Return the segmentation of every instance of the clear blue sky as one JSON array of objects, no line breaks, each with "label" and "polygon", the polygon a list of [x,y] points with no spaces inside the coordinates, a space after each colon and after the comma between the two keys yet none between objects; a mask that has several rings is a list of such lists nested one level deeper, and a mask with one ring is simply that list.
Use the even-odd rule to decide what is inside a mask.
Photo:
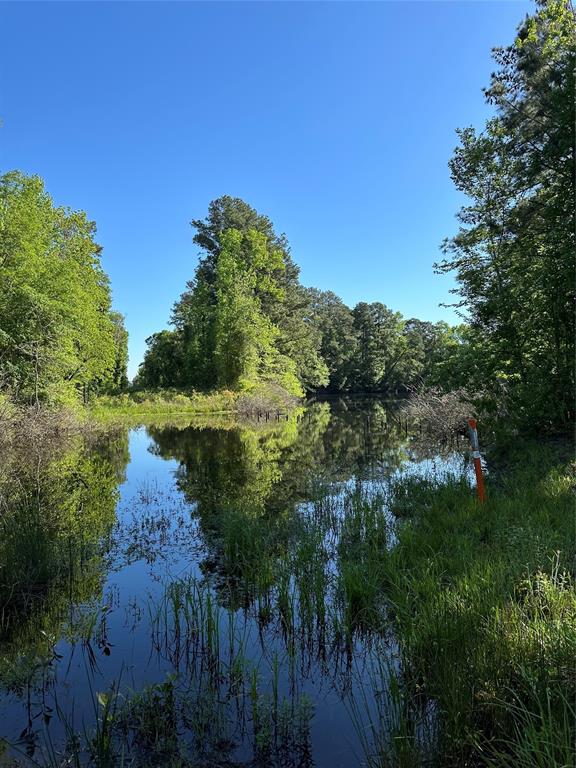
[{"label": "clear blue sky", "polygon": [[510,2],[254,3],[0,3],[0,168],[40,174],[57,203],[83,209],[97,222],[104,267],[111,277],[115,307],[124,313],[130,334],[130,375],[135,373],[149,334],[166,326],[172,304],[194,272],[198,256],[188,221],[205,215],[209,201],[223,194],[241,197],[272,218],[277,230],[286,232],[304,284],[333,290],[351,305],[360,300],[380,301],[410,317],[454,320],[453,312],[437,306],[448,299],[452,280],[432,273],[442,239],[456,229],[455,214],[462,201],[453,188],[446,165],[456,144],[455,127],[482,124],[488,114],[481,91],[492,71],[491,46],[511,43],[517,24],[533,6],[522,0]]}]

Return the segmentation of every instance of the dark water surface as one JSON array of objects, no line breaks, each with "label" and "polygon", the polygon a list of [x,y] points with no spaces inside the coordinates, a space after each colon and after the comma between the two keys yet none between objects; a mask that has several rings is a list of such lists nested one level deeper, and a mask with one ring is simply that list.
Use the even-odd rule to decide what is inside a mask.
[{"label": "dark water surface", "polygon": [[[394,634],[383,605],[376,618],[372,604],[364,606],[362,565],[348,555],[364,535],[383,548],[394,546],[394,521],[386,508],[392,483],[408,475],[466,474],[466,445],[426,452],[395,416],[395,405],[376,400],[318,402],[287,420],[249,425],[116,427],[89,444],[83,441],[46,459],[40,453],[30,469],[21,471],[17,493],[24,516],[7,538],[5,558],[14,557],[13,572],[26,557],[36,566],[32,586],[15,611],[4,610],[0,638],[0,734],[10,743],[9,754],[44,766],[74,748],[83,762],[89,762],[89,741],[107,723],[116,743],[127,744],[135,765],[177,765],[180,758],[190,765],[307,766],[351,768],[368,764],[369,753],[394,726],[394,691],[389,688],[399,664]],[[40,520],[31,516],[30,509],[43,510]]]}]

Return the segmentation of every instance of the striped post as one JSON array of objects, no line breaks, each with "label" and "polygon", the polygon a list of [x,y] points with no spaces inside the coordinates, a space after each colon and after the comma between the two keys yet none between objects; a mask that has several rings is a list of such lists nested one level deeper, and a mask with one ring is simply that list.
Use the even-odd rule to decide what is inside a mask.
[{"label": "striped post", "polygon": [[484,481],[481,463],[477,430],[477,420],[470,418],[468,421],[472,451],[472,455],[475,469],[477,493],[479,501],[484,504],[485,498],[485,494]]}]

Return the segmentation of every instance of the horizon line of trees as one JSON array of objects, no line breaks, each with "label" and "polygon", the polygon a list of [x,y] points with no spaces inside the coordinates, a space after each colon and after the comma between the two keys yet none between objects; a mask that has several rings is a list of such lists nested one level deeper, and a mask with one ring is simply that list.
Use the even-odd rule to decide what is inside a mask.
[{"label": "horizon line of trees", "polygon": [[[318,391],[388,392],[420,385],[480,392],[485,406],[519,423],[555,429],[574,421],[576,336],[576,20],[569,0],[537,0],[536,12],[521,23],[512,45],[493,50],[497,67],[484,96],[495,112],[482,131],[464,127],[450,164],[453,182],[469,201],[459,211],[460,230],[443,244],[444,259],[435,266],[438,272],[454,272],[457,282],[455,305],[466,320],[458,327],[404,318],[381,303],[360,303],[350,309],[332,292],[303,287],[285,235],[277,235],[270,220],[239,199],[225,196],[210,203],[207,218],[192,221],[201,255],[195,274],[174,306],[171,318],[173,329],[153,334],[134,384],[138,387],[224,388],[247,391],[269,381],[296,395]],[[126,388],[127,336],[122,316],[112,310],[109,279],[102,269],[94,225],[83,212],[54,206],[40,178],[15,171],[0,177],[0,392],[23,402],[67,403]]]},{"label": "horizon line of trees", "polygon": [[453,327],[442,321],[434,323],[412,318],[407,320],[380,302],[359,302],[352,310],[334,293],[300,285],[297,266],[292,261],[285,236],[276,236],[269,219],[238,198],[224,196],[210,203],[208,218],[192,222],[198,231],[193,240],[205,249],[192,280],[174,306],[171,319],[174,329],[154,333],[146,340],[147,350],[132,386],[139,389],[177,388],[207,390],[217,388],[248,390],[261,383],[276,383],[295,395],[317,392],[394,392],[422,385],[435,386],[454,377],[457,356],[466,332],[464,326]]},{"label": "horizon line of trees", "polygon": [[512,45],[492,51],[497,67],[483,95],[495,111],[481,132],[469,127],[457,131],[460,142],[449,164],[453,181],[469,202],[459,212],[460,231],[443,243],[444,259],[436,265],[437,272],[454,272],[457,282],[455,304],[467,321],[457,328],[405,319],[382,304],[362,302],[350,310],[335,294],[302,287],[284,235],[276,236],[270,220],[239,199],[226,196],[212,202],[206,219],[192,221],[202,255],[194,277],[175,305],[171,319],[174,329],[152,335],[135,384],[140,387],[212,387],[249,388],[259,382],[276,381],[295,394],[313,391],[388,391],[419,384],[454,389],[462,387],[482,396],[483,405],[511,421],[540,428],[561,428],[574,421],[576,338],[576,21],[570,0],[537,0],[535,13],[521,22]]}]

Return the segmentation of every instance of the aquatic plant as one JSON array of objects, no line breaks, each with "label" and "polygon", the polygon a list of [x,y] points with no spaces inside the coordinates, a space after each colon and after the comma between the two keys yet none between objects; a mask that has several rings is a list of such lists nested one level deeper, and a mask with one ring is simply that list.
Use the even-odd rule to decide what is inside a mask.
[{"label": "aquatic plant", "polygon": [[407,517],[406,484],[402,486],[402,514],[396,546],[384,553],[385,579],[383,583],[398,632],[405,679],[438,704],[439,753],[446,764],[460,764],[474,755],[479,761],[507,753],[508,764],[525,761],[529,743],[550,761],[537,764],[564,765],[565,746],[575,738],[575,727],[570,708],[576,691],[571,671],[576,653],[576,601],[572,572],[575,553],[573,535],[573,499],[570,476],[562,469],[563,457],[553,446],[524,450],[506,479],[490,485],[488,503],[480,506],[465,485],[456,481],[409,490],[413,498],[412,516]]}]

